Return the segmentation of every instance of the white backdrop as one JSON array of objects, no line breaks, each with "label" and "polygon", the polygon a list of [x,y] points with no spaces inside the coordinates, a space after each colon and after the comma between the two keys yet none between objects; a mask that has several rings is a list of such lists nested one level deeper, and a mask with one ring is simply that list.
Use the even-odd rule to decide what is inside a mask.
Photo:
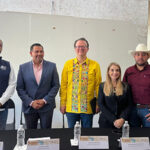
[{"label": "white backdrop", "polygon": [[[103,82],[105,79],[105,75],[108,64],[113,61],[119,63],[122,69],[122,75],[126,68],[134,63],[133,58],[128,54],[128,50],[134,49],[138,43],[137,37],[137,33],[135,25],[130,22],[116,21],[112,20],[88,19],[69,17],[58,16],[44,15],[28,14],[22,13],[5,13],[0,13],[0,39],[2,39],[4,44],[2,55],[4,59],[9,60],[12,64],[15,70],[16,76],[17,76],[19,65],[26,62],[31,60],[29,53],[29,49],[31,44],[35,42],[39,42],[44,46],[45,54],[45,59],[56,63],[60,79],[61,81],[61,73],[64,63],[69,59],[75,57],[73,45],[75,40],[81,37],[85,37],[89,41],[90,47],[88,54],[88,57],[95,60],[99,63],[101,68]],[[62,116],[59,110],[59,97],[57,94],[56,101],[57,107],[54,114],[53,121],[53,128],[62,127]],[[21,101],[15,92],[12,98],[15,102],[17,110],[16,109],[17,121],[17,126],[18,128],[21,106]],[[98,127],[98,114],[94,118],[94,127]]]}]

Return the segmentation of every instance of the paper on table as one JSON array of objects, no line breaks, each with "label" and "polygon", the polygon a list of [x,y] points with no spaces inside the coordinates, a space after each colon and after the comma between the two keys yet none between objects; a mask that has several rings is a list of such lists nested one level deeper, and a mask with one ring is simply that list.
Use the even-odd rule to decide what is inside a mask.
[{"label": "paper on table", "polygon": [[0,150],[3,150],[3,142],[1,140],[0,145]]},{"label": "paper on table", "polygon": [[121,138],[121,142],[122,150],[150,150],[149,139],[148,137],[131,137],[129,138]]},{"label": "paper on table", "polygon": [[109,149],[108,136],[81,136],[80,138],[79,145],[79,149]]},{"label": "paper on table", "polygon": [[27,143],[27,150],[55,150],[53,149],[58,150],[59,150],[59,139],[50,139],[49,137],[47,138],[30,138]]},{"label": "paper on table", "polygon": [[59,145],[60,141],[60,139],[58,138],[56,139],[50,139],[50,149],[48,150],[59,150],[60,148],[59,147],[60,143]]},{"label": "paper on table", "polygon": [[50,138],[51,137],[44,137],[40,138],[29,138],[27,142],[27,145],[38,145],[49,144]]}]

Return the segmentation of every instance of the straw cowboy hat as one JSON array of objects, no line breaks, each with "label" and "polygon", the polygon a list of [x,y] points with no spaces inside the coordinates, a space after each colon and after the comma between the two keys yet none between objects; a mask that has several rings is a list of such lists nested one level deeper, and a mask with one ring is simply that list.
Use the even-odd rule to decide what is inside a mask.
[{"label": "straw cowboy hat", "polygon": [[138,44],[135,50],[130,50],[129,53],[134,56],[135,53],[138,52],[144,52],[149,54],[150,57],[150,50],[148,50],[145,44],[141,43],[139,44]]}]

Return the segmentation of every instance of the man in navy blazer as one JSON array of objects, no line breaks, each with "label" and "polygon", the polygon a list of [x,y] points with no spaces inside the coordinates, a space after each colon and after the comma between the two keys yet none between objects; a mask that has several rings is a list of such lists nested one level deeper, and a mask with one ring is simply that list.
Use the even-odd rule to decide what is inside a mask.
[{"label": "man in navy blazer", "polygon": [[38,121],[40,118],[40,124],[41,128],[51,128],[53,113],[53,111],[55,107],[55,97],[59,89],[60,84],[59,83],[59,79],[56,67],[56,64],[50,62],[43,59],[44,57],[44,50],[42,45],[38,43],[36,43],[30,46],[30,54],[32,58],[32,61],[22,64],[19,69],[17,81],[17,90],[18,94],[22,101],[22,111],[24,112],[25,122],[28,130],[29,129],[36,129],[37,127]]}]

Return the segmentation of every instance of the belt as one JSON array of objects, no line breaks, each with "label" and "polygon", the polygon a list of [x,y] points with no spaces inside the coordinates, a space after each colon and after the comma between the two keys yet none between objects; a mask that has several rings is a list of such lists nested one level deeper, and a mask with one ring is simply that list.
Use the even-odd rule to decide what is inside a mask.
[{"label": "belt", "polygon": [[136,107],[139,108],[146,108],[150,109],[150,104],[136,104]]}]

